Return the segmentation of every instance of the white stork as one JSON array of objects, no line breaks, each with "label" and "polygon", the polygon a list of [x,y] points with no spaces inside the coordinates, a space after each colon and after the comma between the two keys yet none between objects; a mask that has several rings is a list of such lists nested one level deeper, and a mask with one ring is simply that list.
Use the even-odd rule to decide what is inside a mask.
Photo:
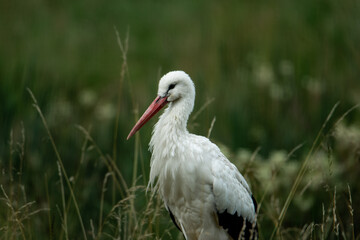
[{"label": "white stork", "polygon": [[187,123],[189,116],[193,109],[195,97],[195,89],[194,84],[190,77],[183,71],[173,71],[164,75],[160,80],[158,88],[158,95],[139,120],[128,135],[127,139],[134,135],[140,128],[162,108],[167,104],[168,106],[155,125],[149,146],[152,153],[149,184],[152,188],[157,177],[156,188],[159,192],[172,220],[187,240],[200,239],[204,240],[241,239],[258,239],[258,233],[256,219],[257,204],[246,181],[237,169],[222,153],[218,147],[207,138],[189,133],[187,129]]}]

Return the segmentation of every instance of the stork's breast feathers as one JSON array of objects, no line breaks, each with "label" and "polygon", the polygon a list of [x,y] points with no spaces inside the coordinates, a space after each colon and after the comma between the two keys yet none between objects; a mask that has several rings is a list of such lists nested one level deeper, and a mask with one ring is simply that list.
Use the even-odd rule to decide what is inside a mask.
[{"label": "stork's breast feathers", "polygon": [[255,222],[255,207],[252,198],[251,192],[245,180],[235,166],[231,163],[221,154],[217,159],[217,160],[212,162],[213,184],[213,191],[215,203],[218,212],[222,214],[225,210],[230,214],[240,216],[251,222]]}]

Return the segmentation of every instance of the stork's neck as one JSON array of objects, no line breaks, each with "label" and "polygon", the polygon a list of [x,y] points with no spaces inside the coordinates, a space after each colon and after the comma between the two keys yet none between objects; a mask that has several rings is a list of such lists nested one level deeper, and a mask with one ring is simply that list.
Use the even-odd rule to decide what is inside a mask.
[{"label": "stork's neck", "polygon": [[[153,150],[153,153],[160,151],[164,154],[169,154],[165,151],[170,151],[179,144],[180,139],[188,134],[187,123],[189,116],[192,111],[194,105],[194,101],[190,99],[180,99],[174,102],[170,102],[168,107],[160,117],[154,128],[152,137],[150,143],[150,149]],[[162,148],[156,151],[154,149],[158,147]]]},{"label": "stork's neck", "polygon": [[189,99],[187,102],[186,99],[180,99],[175,102],[171,102],[159,119],[154,128],[151,140],[149,146],[150,151],[152,152],[152,156],[150,164],[151,167],[149,179],[149,186],[153,186],[156,177],[162,172],[169,160],[174,159],[183,151],[186,151],[186,144],[185,146],[186,139],[189,134],[187,130],[187,123],[189,116],[192,111],[194,103],[194,99]]}]

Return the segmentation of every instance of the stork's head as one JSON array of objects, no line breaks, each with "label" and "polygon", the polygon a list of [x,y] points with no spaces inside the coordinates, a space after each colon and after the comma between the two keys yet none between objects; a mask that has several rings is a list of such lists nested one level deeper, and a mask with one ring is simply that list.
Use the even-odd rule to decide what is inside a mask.
[{"label": "stork's head", "polygon": [[128,139],[132,136],[148,121],[161,109],[168,103],[172,103],[171,105],[183,102],[185,107],[189,115],[192,110],[194,104],[195,96],[195,89],[194,84],[189,75],[182,71],[173,71],[166,74],[160,79],[158,89],[158,95],[156,98],[144,113],[135,125],[129,134],[127,138]]},{"label": "stork's head", "polygon": [[160,79],[159,83],[158,92],[158,96],[163,98],[167,98],[168,103],[169,102],[174,102],[181,99],[188,99],[193,101],[195,97],[195,89],[194,84],[189,76],[189,75],[182,71],[173,71],[166,74]]}]

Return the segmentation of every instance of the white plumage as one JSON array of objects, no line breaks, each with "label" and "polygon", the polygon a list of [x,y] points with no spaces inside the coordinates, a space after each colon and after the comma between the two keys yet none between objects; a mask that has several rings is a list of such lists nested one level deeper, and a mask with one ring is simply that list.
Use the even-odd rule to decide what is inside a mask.
[{"label": "white plumage", "polygon": [[232,163],[227,160],[218,147],[207,138],[189,133],[186,126],[188,118],[194,107],[195,93],[195,87],[189,76],[184,71],[174,71],[166,74],[159,81],[158,96],[145,112],[129,134],[128,139],[165,105],[169,104],[155,125],[150,143],[150,149],[152,153],[149,185],[158,190],[172,219],[187,240],[200,239],[208,240],[215,239],[258,239],[256,220],[256,203],[247,182]]}]

